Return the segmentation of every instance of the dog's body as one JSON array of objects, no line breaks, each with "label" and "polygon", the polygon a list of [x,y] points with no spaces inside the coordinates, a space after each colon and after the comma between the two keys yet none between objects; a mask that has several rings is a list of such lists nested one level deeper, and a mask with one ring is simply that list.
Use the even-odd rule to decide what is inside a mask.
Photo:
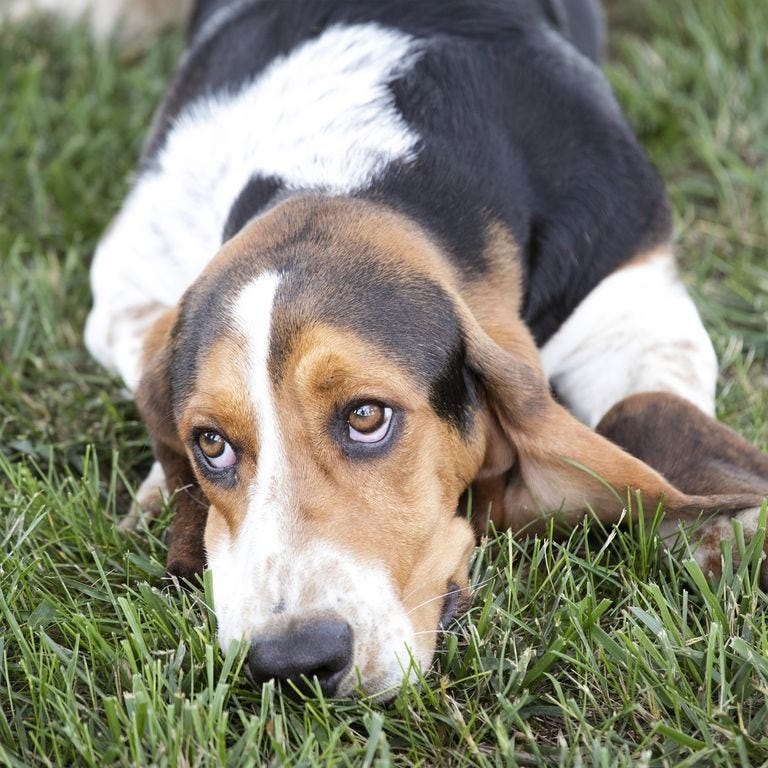
[{"label": "dog's body", "polygon": [[700,559],[713,570],[734,513],[753,529],[761,496],[768,491],[768,459],[712,420],[717,367],[711,344],[675,271],[665,193],[594,62],[602,41],[598,15],[590,0],[434,0],[236,0],[199,2],[193,14],[189,48],[151,130],[134,187],[96,253],[92,275],[94,302],[85,337],[92,353],[134,389],[159,461],[141,494],[145,501],[160,486],[176,492],[168,570],[184,576],[211,568],[221,643],[244,637],[253,643],[249,663],[256,680],[316,675],[326,692],[382,692],[408,673],[408,652],[422,668],[432,659],[436,635],[467,594],[467,563],[474,536],[457,504],[468,485],[474,486],[474,521],[528,530],[553,510],[571,524],[589,507],[604,521],[619,519],[627,488],[642,492],[648,509],[662,497],[674,526],[707,510],[725,513],[705,527]]}]

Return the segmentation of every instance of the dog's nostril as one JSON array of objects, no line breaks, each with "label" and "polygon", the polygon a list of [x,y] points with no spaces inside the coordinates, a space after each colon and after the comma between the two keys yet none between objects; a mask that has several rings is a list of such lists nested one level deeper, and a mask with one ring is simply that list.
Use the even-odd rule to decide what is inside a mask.
[{"label": "dog's nostril", "polygon": [[316,677],[324,695],[333,695],[340,681],[352,662],[353,647],[351,627],[345,621],[315,620],[301,623],[281,633],[267,634],[252,641],[248,657],[249,670],[254,681],[260,684],[271,679],[290,681],[301,687],[301,676],[311,679]]}]

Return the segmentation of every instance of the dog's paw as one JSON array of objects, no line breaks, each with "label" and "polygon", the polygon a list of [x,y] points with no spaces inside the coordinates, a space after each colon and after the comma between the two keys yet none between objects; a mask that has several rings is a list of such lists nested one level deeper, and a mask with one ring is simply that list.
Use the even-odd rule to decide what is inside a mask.
[{"label": "dog's paw", "polygon": [[[705,522],[696,533],[691,543],[690,555],[697,563],[706,576],[716,579],[722,575],[723,559],[721,542],[735,539],[733,521],[738,521],[742,526],[744,542],[748,546],[757,531],[762,507],[754,507],[729,515],[719,515]],[[768,562],[766,558],[766,548],[768,544],[767,539],[763,547],[760,581],[763,588],[768,587]],[[733,553],[734,567],[739,564],[739,554],[734,546]]]},{"label": "dog's paw", "polygon": [[183,589],[190,589],[199,585],[203,570],[198,560],[191,559],[177,558],[168,561],[166,567],[166,574],[169,579]]},{"label": "dog's paw", "polygon": [[119,523],[119,529],[133,531],[144,527],[161,512],[169,493],[164,472],[159,462],[155,461],[148,475],[140,486],[132,503],[128,513]]}]

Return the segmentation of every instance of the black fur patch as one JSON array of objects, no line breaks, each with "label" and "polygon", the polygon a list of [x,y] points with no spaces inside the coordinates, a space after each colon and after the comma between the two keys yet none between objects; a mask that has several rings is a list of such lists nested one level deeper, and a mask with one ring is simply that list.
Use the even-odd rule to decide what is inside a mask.
[{"label": "black fur patch", "polygon": [[222,242],[226,242],[243,228],[253,216],[267,207],[281,188],[282,182],[274,177],[253,176],[243,189],[231,207],[222,235]]},{"label": "black fur patch", "polygon": [[475,382],[472,378],[465,364],[464,342],[462,339],[449,355],[440,373],[432,381],[429,392],[430,402],[435,412],[450,422],[463,434],[467,433],[472,423],[472,416],[478,404]]}]

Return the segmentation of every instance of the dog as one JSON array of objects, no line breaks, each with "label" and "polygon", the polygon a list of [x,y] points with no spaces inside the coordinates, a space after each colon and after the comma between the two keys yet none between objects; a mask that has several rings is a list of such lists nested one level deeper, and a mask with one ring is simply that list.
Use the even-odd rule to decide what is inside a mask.
[{"label": "dog", "polygon": [[[203,0],[192,8],[187,49],[150,130],[132,189],[96,251],[91,274],[94,302],[84,334],[91,354],[125,381],[149,430],[156,461],[137,501],[150,514],[169,493],[175,510],[169,533],[168,573],[186,580],[210,569],[220,643],[249,642],[248,669],[254,682],[315,680],[326,695],[393,696],[401,681],[430,666],[440,632],[469,602],[468,562],[476,537],[489,523],[525,534],[540,531],[553,513],[564,527],[576,525],[587,511],[608,525],[621,519],[630,496],[640,495],[647,511],[664,502],[664,534],[702,517],[695,555],[707,573],[719,572],[721,539],[731,537],[734,518],[753,536],[768,485],[768,458],[714,418],[717,363],[711,343],[676,271],[664,185],[628,126],[598,66],[604,39],[600,8],[591,0]],[[472,487],[471,520],[462,500]]]}]

